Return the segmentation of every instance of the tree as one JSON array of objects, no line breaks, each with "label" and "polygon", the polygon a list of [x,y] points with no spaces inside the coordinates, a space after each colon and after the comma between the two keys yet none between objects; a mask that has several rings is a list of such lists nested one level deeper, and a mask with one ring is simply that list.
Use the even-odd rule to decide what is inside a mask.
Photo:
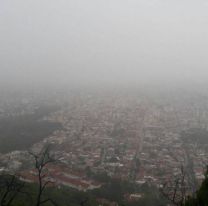
[{"label": "tree", "polygon": [[34,152],[29,152],[32,157],[34,158],[35,164],[35,169],[37,173],[38,181],[38,190],[37,195],[35,199],[35,206],[39,206],[48,202],[50,202],[54,205],[58,205],[50,198],[44,198],[44,192],[47,186],[51,183],[52,183],[51,179],[48,173],[47,166],[48,165],[52,163],[56,162],[56,160],[52,154],[50,148],[50,146],[45,146],[38,154],[32,153]]},{"label": "tree", "polygon": [[0,176],[0,205],[3,206],[8,206],[12,205],[12,204],[17,196],[21,193],[22,194],[27,194],[27,193],[23,191],[24,185],[24,183],[19,181],[17,177],[14,175],[5,174]]},{"label": "tree", "polygon": [[186,182],[186,174],[183,166],[181,166],[180,173],[176,177],[170,178],[172,179],[164,183],[162,189],[161,187],[161,192],[166,199],[170,201],[173,205],[178,206],[182,206],[185,204],[187,197],[187,190],[188,188]]},{"label": "tree", "polygon": [[196,193],[195,196],[190,197],[187,201],[186,200],[185,206],[207,206],[208,204],[208,166],[207,169],[205,173],[205,178],[202,183],[199,189]]}]

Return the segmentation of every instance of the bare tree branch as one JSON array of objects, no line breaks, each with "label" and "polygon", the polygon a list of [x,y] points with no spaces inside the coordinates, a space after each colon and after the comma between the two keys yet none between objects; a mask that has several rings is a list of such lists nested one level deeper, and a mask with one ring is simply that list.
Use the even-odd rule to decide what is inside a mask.
[{"label": "bare tree branch", "polygon": [[56,161],[52,154],[51,153],[50,148],[51,147],[47,146],[41,150],[40,153],[36,154],[32,152],[30,152],[30,153],[33,158],[35,162],[35,168],[37,172],[38,180],[38,191],[36,199],[36,206],[39,206],[49,201],[52,203],[53,201],[49,198],[45,200],[42,200],[45,189],[49,183],[53,183],[50,181],[45,179],[49,176],[49,174],[46,167],[48,164],[56,162]]},{"label": "bare tree branch", "polygon": [[8,175],[1,175],[0,180],[0,189],[1,193],[0,198],[0,205],[3,206],[10,206],[14,200],[17,196],[19,194],[24,194],[23,189],[25,185],[24,183],[20,182],[16,176],[14,175],[10,175],[6,174]]},{"label": "bare tree branch", "polygon": [[182,206],[184,203],[186,199],[187,189],[186,181],[185,180],[186,174],[183,166],[181,166],[180,170],[180,174],[163,184],[163,186],[161,190],[162,195],[174,205],[177,206]]}]

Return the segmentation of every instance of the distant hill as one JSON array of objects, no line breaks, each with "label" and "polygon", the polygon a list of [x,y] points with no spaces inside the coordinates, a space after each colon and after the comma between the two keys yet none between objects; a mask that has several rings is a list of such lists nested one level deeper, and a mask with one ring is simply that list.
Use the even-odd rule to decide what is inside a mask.
[{"label": "distant hill", "polygon": [[34,114],[30,114],[18,116],[1,118],[0,121],[0,153],[6,153],[15,150],[23,150],[27,149],[35,143],[39,141],[48,136],[54,131],[61,128],[61,125],[58,123],[54,123],[46,121],[40,121],[40,119],[51,112],[52,110],[44,107],[44,108],[40,107]]}]

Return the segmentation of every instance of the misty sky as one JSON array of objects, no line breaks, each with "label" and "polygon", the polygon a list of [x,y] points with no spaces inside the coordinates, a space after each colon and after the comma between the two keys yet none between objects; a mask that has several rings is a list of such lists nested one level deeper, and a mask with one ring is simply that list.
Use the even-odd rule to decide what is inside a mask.
[{"label": "misty sky", "polygon": [[9,83],[16,82],[40,83],[44,82],[58,84],[65,82],[71,82],[78,84],[82,82],[94,83],[135,83],[143,81],[156,81],[163,80],[175,82],[182,81],[205,82],[208,78],[208,0],[202,0],[0,0],[0,81]]}]

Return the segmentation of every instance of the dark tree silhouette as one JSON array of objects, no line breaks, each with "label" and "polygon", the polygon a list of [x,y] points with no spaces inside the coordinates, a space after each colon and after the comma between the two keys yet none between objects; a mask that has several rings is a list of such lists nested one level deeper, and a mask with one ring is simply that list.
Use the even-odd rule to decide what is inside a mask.
[{"label": "dark tree silhouette", "polygon": [[205,177],[200,187],[197,191],[196,194],[191,197],[189,197],[186,201],[185,206],[207,206],[208,204],[208,165],[205,173]]},{"label": "dark tree silhouette", "polygon": [[57,204],[50,198],[44,198],[44,192],[47,186],[51,183],[53,183],[51,180],[50,176],[47,169],[47,165],[48,165],[57,161],[52,154],[50,148],[50,146],[46,146],[37,154],[36,154],[33,152],[29,152],[32,157],[34,158],[35,164],[35,168],[37,172],[38,182],[38,190],[37,195],[35,201],[35,206],[39,206],[48,202],[56,206]]},{"label": "dark tree silhouette", "polygon": [[27,193],[23,191],[24,185],[24,183],[18,180],[18,178],[14,175],[5,174],[0,176],[0,206],[10,206],[18,195],[21,193],[26,195]]}]

